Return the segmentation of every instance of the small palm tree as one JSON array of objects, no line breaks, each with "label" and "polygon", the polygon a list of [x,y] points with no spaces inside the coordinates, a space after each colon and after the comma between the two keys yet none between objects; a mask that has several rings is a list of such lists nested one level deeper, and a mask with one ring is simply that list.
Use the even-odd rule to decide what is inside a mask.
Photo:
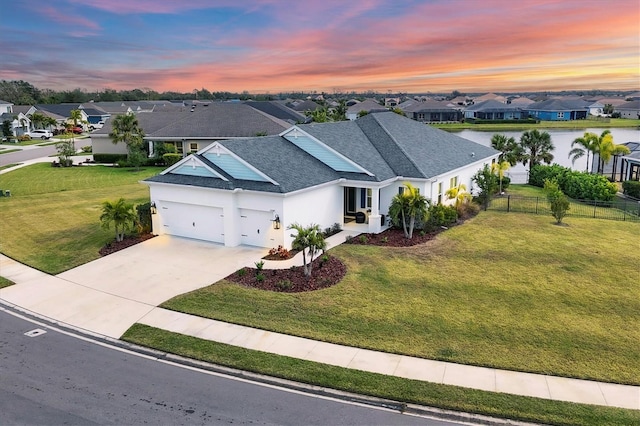
[{"label": "small palm tree", "polygon": [[586,170],[588,173],[589,169],[589,157],[590,153],[595,153],[598,146],[599,140],[598,136],[596,134],[589,132],[585,132],[583,136],[575,139],[571,144],[572,150],[568,153],[573,165],[576,160],[582,157],[586,154],[587,165]]},{"label": "small palm tree", "polygon": [[471,194],[467,190],[466,185],[461,183],[457,186],[451,188],[445,192],[445,196],[449,199],[455,200],[455,204],[456,210],[463,204],[471,200],[472,198]]},{"label": "small palm tree", "polygon": [[604,165],[615,155],[625,155],[630,153],[630,151],[626,146],[615,144],[613,140],[613,136],[609,130],[604,130],[598,140],[597,145],[595,149],[595,153],[599,154],[598,168],[597,172],[600,173],[604,170]]},{"label": "small palm tree", "polygon": [[[290,235],[295,238],[292,242],[292,249],[301,251],[303,255],[303,267],[305,277],[310,277],[312,273],[312,263],[316,254],[326,249],[326,243],[324,236],[320,230],[320,226],[316,224],[312,224],[306,228],[296,223],[289,225],[288,229],[296,230],[298,233]],[[309,255],[309,261],[307,264],[307,251]]]},{"label": "small palm tree", "polygon": [[122,198],[115,202],[105,201],[102,204],[102,212],[100,219],[103,228],[108,229],[113,221],[116,238],[117,243],[123,240],[126,231],[134,228],[137,216],[136,215],[133,208],[133,204],[127,202]]},{"label": "small palm tree", "polygon": [[389,209],[389,214],[395,224],[401,221],[405,238],[411,239],[413,235],[413,231],[415,227],[416,220],[421,221],[425,219],[427,215],[429,205],[429,201],[419,192],[418,188],[414,187],[410,182],[404,182],[405,190],[401,193],[394,196]]},{"label": "small palm tree", "polygon": [[501,194],[503,193],[502,188],[502,184],[505,172],[509,169],[511,165],[509,162],[505,161],[498,162],[492,164],[492,172],[497,174],[499,178],[499,193]]},{"label": "small palm tree", "polygon": [[114,144],[121,142],[126,144],[129,157],[133,152],[134,154],[142,149],[144,132],[139,126],[137,118],[132,114],[122,114],[115,117],[112,122],[112,130],[109,135],[109,136]]}]

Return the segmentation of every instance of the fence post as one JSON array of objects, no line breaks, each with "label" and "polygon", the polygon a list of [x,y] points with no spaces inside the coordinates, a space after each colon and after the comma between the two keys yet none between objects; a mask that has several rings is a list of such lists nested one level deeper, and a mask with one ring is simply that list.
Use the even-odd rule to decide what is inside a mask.
[{"label": "fence post", "polygon": [[538,213],[538,201],[539,197],[536,197],[536,201],[535,212],[536,216]]},{"label": "fence post", "polygon": [[598,201],[594,200],[594,205],[593,218],[596,218],[596,212],[597,202]]},{"label": "fence post", "polygon": [[507,212],[510,212],[510,201],[511,195],[508,195],[507,204]]},{"label": "fence post", "polygon": [[626,212],[627,204],[627,200],[624,200],[623,209],[623,221],[626,221]]}]

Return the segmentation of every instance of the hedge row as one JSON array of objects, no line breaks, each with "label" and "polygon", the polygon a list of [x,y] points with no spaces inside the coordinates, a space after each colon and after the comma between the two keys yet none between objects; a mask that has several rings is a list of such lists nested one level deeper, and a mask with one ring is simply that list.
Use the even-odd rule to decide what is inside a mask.
[{"label": "hedge row", "polygon": [[127,154],[102,154],[94,153],[93,158],[96,163],[100,163],[115,164],[119,161],[128,159],[127,158]]},{"label": "hedge row", "polygon": [[568,168],[556,164],[549,166],[537,165],[532,168],[529,174],[529,184],[540,187],[544,187],[544,181],[547,179],[551,180],[556,179],[561,189],[568,197],[579,200],[592,200],[609,201],[613,200],[617,191],[617,186],[604,177],[600,175],[583,172],[574,171]]}]

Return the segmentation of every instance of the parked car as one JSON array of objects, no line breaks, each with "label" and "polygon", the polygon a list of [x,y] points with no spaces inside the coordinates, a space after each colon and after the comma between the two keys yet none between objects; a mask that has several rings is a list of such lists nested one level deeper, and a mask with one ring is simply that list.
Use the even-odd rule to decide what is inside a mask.
[{"label": "parked car", "polygon": [[84,131],[82,127],[78,126],[69,126],[67,129],[67,131],[77,134],[80,134]]},{"label": "parked car", "polygon": [[104,125],[104,121],[100,121],[96,123],[90,123],[89,126],[89,130],[93,131],[94,130],[101,129]]},{"label": "parked car", "polygon": [[53,135],[51,131],[42,129],[36,129],[26,133],[28,135],[33,139],[37,139],[38,138],[45,140],[51,138]]}]

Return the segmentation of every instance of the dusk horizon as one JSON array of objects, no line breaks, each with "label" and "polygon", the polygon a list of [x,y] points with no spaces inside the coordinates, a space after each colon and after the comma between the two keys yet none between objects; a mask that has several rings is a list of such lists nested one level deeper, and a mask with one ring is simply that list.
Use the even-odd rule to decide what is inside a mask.
[{"label": "dusk horizon", "polygon": [[524,0],[519,2],[455,0],[394,1],[371,0],[346,3],[330,0],[321,2],[196,0],[190,2],[141,0],[52,0],[44,4],[35,0],[3,4],[7,16],[19,17],[1,22],[3,53],[0,80],[24,80],[41,89],[70,90],[78,88],[89,91],[146,89],[162,92],[189,92],[196,90],[260,93],[307,92],[449,93],[456,90],[462,92],[531,92],[583,90],[640,91],[640,4],[635,0],[621,0],[612,4],[595,0]]}]

